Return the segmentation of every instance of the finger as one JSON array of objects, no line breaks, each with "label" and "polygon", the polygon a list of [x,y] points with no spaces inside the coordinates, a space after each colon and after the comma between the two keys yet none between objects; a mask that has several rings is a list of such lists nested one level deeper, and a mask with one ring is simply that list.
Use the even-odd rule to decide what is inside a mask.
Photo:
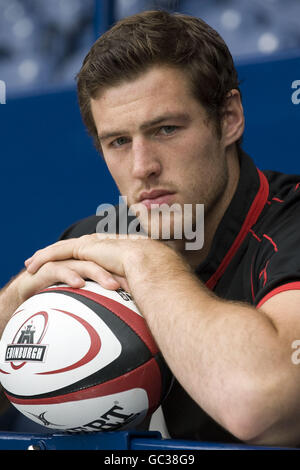
[{"label": "finger", "polygon": [[81,272],[77,269],[77,270],[70,264],[62,262],[49,262],[44,264],[39,272],[33,275],[37,279],[41,278],[42,282],[48,284],[48,286],[54,283],[59,282],[65,283],[71,287],[78,288],[85,286],[85,281],[84,277]]},{"label": "finger", "polygon": [[114,278],[112,274],[106,271],[93,262],[89,262],[76,260],[69,260],[67,261],[59,261],[49,262],[43,265],[36,273],[32,274],[25,270],[23,274],[19,295],[20,299],[24,300],[38,292],[56,283],[62,283],[74,288],[81,288],[85,286],[85,278],[96,282],[106,289],[112,290],[116,290],[121,287],[120,282]]},{"label": "finger", "polygon": [[34,274],[40,267],[48,262],[53,261],[57,261],[64,260],[72,258],[74,243],[74,239],[60,241],[43,249],[36,251],[33,256],[25,261],[26,268],[29,273]]},{"label": "finger", "polygon": [[70,242],[70,240],[75,240],[73,239],[69,239],[65,240],[61,240],[52,244],[51,245],[40,250],[37,250],[32,256],[25,260],[24,265],[25,263],[25,266],[29,265],[37,254],[41,252],[47,248],[51,247],[55,247],[61,245],[65,245],[65,244]]},{"label": "finger", "polygon": [[79,288],[84,287],[85,281],[77,272],[65,266],[60,266],[52,267],[50,262],[42,267],[42,269],[37,273],[31,274],[26,271],[22,274],[22,278],[18,290],[19,298],[23,301],[40,291],[57,283],[62,283],[74,288]]},{"label": "finger", "polygon": [[106,270],[97,264],[90,261],[86,261],[70,260],[68,263],[73,270],[77,271],[80,275],[86,279],[89,279],[95,281],[103,287],[108,289],[115,290],[120,287],[120,283],[116,276]]},{"label": "finger", "polygon": [[112,273],[110,273],[100,266],[93,262],[77,260],[69,260],[67,261],[51,261],[42,266],[41,270],[41,275],[45,275],[46,272],[53,280],[63,282],[73,287],[83,287],[85,284],[85,278],[96,282],[105,288],[115,290],[120,287],[120,282],[116,279]]},{"label": "finger", "polygon": [[125,290],[126,292],[131,293],[131,291],[128,283],[125,277],[120,276],[116,275],[114,275],[114,277],[119,283],[121,288]]}]

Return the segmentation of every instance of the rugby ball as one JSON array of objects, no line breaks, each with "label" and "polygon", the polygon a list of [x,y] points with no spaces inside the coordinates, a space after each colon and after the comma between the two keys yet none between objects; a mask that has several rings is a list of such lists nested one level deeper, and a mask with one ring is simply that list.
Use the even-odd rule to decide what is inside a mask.
[{"label": "rugby ball", "polygon": [[146,323],[130,295],[122,289],[115,291],[108,290],[88,280],[83,288],[75,289],[62,284],[52,286],[31,297],[20,306],[10,319],[3,333],[0,344],[0,381],[9,400],[19,411],[34,421],[51,429],[72,432],[112,431],[136,427],[159,406],[169,390],[172,380],[171,374],[161,355]]}]

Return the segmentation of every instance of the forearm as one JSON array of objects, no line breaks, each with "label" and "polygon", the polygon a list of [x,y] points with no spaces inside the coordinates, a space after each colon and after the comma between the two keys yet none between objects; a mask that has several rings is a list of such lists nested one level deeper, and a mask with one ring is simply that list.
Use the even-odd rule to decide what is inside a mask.
[{"label": "forearm", "polygon": [[22,274],[22,273],[15,277],[1,290],[0,295],[0,338],[5,327],[9,319],[14,312],[22,302],[19,293],[17,289],[17,285],[18,279]]},{"label": "forearm", "polygon": [[[283,370],[289,358],[284,356],[280,348],[276,330],[269,318],[247,304],[229,302],[218,298],[208,291],[183,263],[180,258],[166,251],[164,259],[158,259],[156,263],[152,256],[148,258],[146,254],[137,253],[138,259],[132,259],[126,268],[126,275],[134,298],[142,312],[156,340],[161,351],[174,374],[194,400],[221,425],[234,431],[236,415],[243,421],[245,410],[250,408],[253,413],[261,407],[267,396],[273,397],[276,384],[276,371]],[[270,420],[270,423],[261,423],[262,429],[272,423],[274,413],[270,405],[270,413],[264,413],[263,420]],[[252,417],[258,419],[262,417]]]},{"label": "forearm", "polygon": [[[17,279],[19,278],[20,274],[13,278],[0,292],[0,340],[4,329],[7,323],[11,316],[21,303],[21,300],[17,291],[16,286]],[[0,383],[0,416],[7,408],[9,403],[4,394],[3,389]]]}]

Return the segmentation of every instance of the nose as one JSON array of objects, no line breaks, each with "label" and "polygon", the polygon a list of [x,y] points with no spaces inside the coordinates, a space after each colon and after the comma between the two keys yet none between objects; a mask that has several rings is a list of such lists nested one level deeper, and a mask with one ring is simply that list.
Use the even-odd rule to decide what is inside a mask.
[{"label": "nose", "polygon": [[157,148],[155,151],[153,143],[149,142],[145,138],[141,138],[136,140],[132,143],[132,173],[133,177],[140,179],[146,179],[157,176],[161,173],[161,164],[160,159],[157,153]]}]

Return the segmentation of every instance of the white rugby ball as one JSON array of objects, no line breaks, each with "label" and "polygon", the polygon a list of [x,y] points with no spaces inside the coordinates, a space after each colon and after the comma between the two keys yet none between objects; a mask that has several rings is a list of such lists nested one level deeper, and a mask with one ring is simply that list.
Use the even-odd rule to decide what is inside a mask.
[{"label": "white rugby ball", "polygon": [[51,429],[72,432],[110,431],[133,428],[142,422],[147,415],[153,413],[160,404],[170,388],[171,375],[142,316],[130,295],[121,289],[115,291],[107,290],[94,282],[88,281],[82,289],[74,289],[62,284],[49,287],[30,298],[20,306],[10,319],[3,333],[0,344],[0,381],[8,398],[15,407],[30,419]]}]

